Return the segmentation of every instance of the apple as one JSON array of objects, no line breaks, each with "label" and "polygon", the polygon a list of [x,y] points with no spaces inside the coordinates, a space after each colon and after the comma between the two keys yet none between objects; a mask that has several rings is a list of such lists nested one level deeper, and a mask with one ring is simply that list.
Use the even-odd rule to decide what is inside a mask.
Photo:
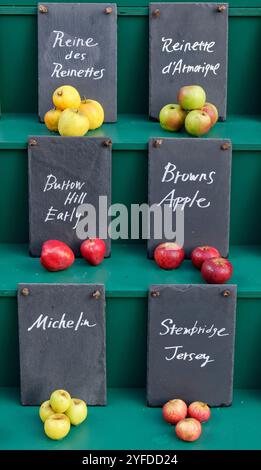
[{"label": "apple", "polygon": [[211,119],[207,113],[201,110],[195,110],[188,113],[185,120],[185,128],[188,133],[192,135],[197,137],[206,134],[211,129],[212,125],[211,123]]},{"label": "apple", "polygon": [[89,128],[89,121],[86,115],[77,109],[71,108],[66,108],[61,114],[58,124],[58,131],[61,136],[84,136],[88,132]]},{"label": "apple", "polygon": [[218,111],[215,105],[211,103],[206,102],[204,106],[200,109],[205,112],[206,112],[209,116],[211,120],[212,126],[215,125],[218,119]]},{"label": "apple", "polygon": [[174,399],[169,401],[164,405],[162,409],[162,413],[164,420],[171,424],[175,424],[186,417],[187,415],[187,406],[186,404],[183,400],[179,399]]},{"label": "apple", "polygon": [[55,413],[51,407],[50,402],[48,399],[47,401],[43,402],[41,406],[40,407],[39,411],[39,415],[42,421],[45,422],[47,418],[54,414]]},{"label": "apple", "polygon": [[99,128],[103,124],[104,120],[104,111],[102,105],[98,102],[94,100],[88,99],[83,99],[80,106],[79,111],[86,115],[89,121],[89,129],[92,130]]},{"label": "apple", "polygon": [[89,239],[84,241],[81,245],[80,250],[82,255],[90,264],[95,266],[100,264],[103,260],[105,255],[106,250],[106,246],[104,241],[103,240],[98,238],[93,238],[95,239]]},{"label": "apple", "polygon": [[64,270],[70,267],[73,263],[75,258],[73,252],[69,246],[63,242],[56,240],[49,240],[43,243],[41,254],[40,261],[43,266],[49,271],[57,271]]},{"label": "apple", "polygon": [[66,416],[70,419],[71,424],[76,426],[80,424],[87,418],[88,410],[85,402],[82,400],[75,398],[71,398],[71,403],[69,407],[65,412]]},{"label": "apple", "polygon": [[205,104],[206,100],[206,94],[204,90],[201,86],[196,85],[192,85],[190,86],[184,86],[179,90],[178,97],[178,102],[181,107],[185,110],[198,110],[202,108]]},{"label": "apple", "polygon": [[190,404],[188,408],[188,415],[192,418],[194,418],[200,422],[200,423],[208,421],[210,419],[211,413],[209,406],[206,403],[199,401]]},{"label": "apple", "polygon": [[81,103],[81,98],[79,93],[75,87],[68,85],[63,85],[58,88],[54,91],[52,99],[53,99],[53,103],[56,108],[62,111],[68,108],[74,108],[78,109]]},{"label": "apple", "polygon": [[50,400],[50,404],[55,413],[64,413],[69,407],[71,403],[71,397],[69,393],[67,391],[63,390],[55,390],[51,395]]},{"label": "apple", "polygon": [[174,269],[178,268],[183,261],[185,256],[184,249],[176,243],[172,242],[166,242],[158,245],[154,252],[154,257],[155,261],[160,268],[168,270],[170,269]]},{"label": "apple", "polygon": [[196,268],[201,269],[201,267],[204,261],[208,259],[220,257],[220,253],[219,252],[216,248],[209,246],[199,246],[194,249],[191,254],[191,259],[193,264]]},{"label": "apple", "polygon": [[201,423],[197,420],[193,418],[187,418],[182,420],[177,423],[175,431],[178,438],[184,441],[192,442],[196,440],[201,436],[202,430]]},{"label": "apple", "polygon": [[162,108],[159,115],[159,119],[161,127],[166,130],[171,131],[179,131],[184,124],[186,113],[178,104],[168,104]]},{"label": "apple", "polygon": [[70,430],[70,421],[68,417],[66,415],[62,414],[54,414],[47,418],[44,424],[44,429],[46,434],[50,439],[57,440],[64,438],[69,432]]},{"label": "apple", "polygon": [[46,126],[50,131],[57,132],[58,130],[58,125],[59,119],[61,115],[61,111],[57,109],[54,108],[46,112],[45,116],[44,117],[44,121]]},{"label": "apple", "polygon": [[202,276],[207,283],[214,284],[222,284],[229,280],[233,273],[233,267],[231,263],[226,259],[221,257],[217,258],[213,258],[205,261],[202,265],[201,272]]}]

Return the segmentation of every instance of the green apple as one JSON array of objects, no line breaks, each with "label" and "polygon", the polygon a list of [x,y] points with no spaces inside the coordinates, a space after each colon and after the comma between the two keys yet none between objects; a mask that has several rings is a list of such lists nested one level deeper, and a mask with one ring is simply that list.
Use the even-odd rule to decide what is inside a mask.
[{"label": "green apple", "polygon": [[186,131],[190,134],[194,136],[200,136],[206,134],[210,129],[212,125],[211,120],[211,119],[207,113],[203,111],[199,110],[194,110],[190,112],[189,112],[185,120],[185,125]]},{"label": "green apple", "polygon": [[193,110],[200,109],[205,105],[206,99],[206,94],[204,90],[201,86],[196,85],[192,85],[190,86],[185,86],[180,89],[178,95],[178,102],[181,107],[185,110]]},{"label": "green apple", "polygon": [[204,106],[203,106],[201,110],[205,112],[210,116],[211,120],[212,126],[217,122],[218,118],[218,111],[215,105],[211,103],[207,103],[207,101]]},{"label": "green apple", "polygon": [[69,432],[70,430],[70,421],[68,417],[66,415],[62,414],[54,414],[48,417],[44,424],[44,429],[46,434],[50,439],[57,440],[64,438]]},{"label": "green apple", "polygon": [[48,399],[47,401],[43,402],[41,406],[40,407],[39,411],[39,415],[42,421],[45,422],[47,418],[55,413],[51,407],[50,402]]},{"label": "green apple", "polygon": [[63,413],[69,408],[71,401],[71,397],[69,393],[67,391],[63,390],[55,390],[51,395],[50,400],[50,404],[55,413]]},{"label": "green apple", "polygon": [[177,104],[168,104],[163,107],[160,112],[159,117],[160,124],[163,129],[170,131],[176,131],[180,130],[184,123],[186,115],[186,112]]},{"label": "green apple", "polygon": [[71,398],[71,403],[69,407],[65,412],[66,416],[70,419],[71,424],[76,426],[80,424],[87,418],[88,410],[85,402],[82,400],[75,398]]}]

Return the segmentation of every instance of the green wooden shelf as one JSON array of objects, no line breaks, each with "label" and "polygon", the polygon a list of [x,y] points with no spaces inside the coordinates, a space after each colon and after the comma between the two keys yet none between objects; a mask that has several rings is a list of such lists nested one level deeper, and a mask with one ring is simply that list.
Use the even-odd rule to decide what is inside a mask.
[{"label": "green wooden shelf", "polygon": [[163,421],[160,408],[147,408],[145,400],[145,389],[108,389],[108,405],[104,407],[90,407],[88,419],[79,428],[73,428],[68,436],[63,441],[52,441],[44,435],[43,426],[39,419],[37,407],[21,407],[19,400],[19,390],[15,388],[0,388],[1,434],[0,449],[11,450],[17,449],[44,450],[89,450],[141,449],[152,450],[170,450],[176,451],[183,450],[260,449],[261,391],[241,390],[235,390],[233,405],[228,408],[213,408],[211,420],[203,425],[203,432],[199,440],[193,443],[186,443],[181,441],[176,437],[174,428]]},{"label": "green wooden shelf", "polygon": [[[56,273],[50,273],[41,266],[38,258],[31,258],[28,254],[28,245],[0,244],[0,296],[10,297],[16,295],[18,282],[45,283],[53,282],[68,283],[104,283],[107,297],[146,297],[150,285],[160,283],[166,284],[171,283],[199,283],[204,282],[199,271],[194,268],[188,259],[178,270],[166,271],[159,268],[153,260],[146,259],[146,246],[139,244],[113,244],[111,258],[105,260],[102,265],[95,267],[88,265],[84,259],[77,259],[75,263],[70,269]],[[261,250],[261,246],[232,246],[230,252],[230,259],[234,266],[234,274],[230,282],[238,285],[238,297],[243,298],[261,298],[261,272],[260,268]]]},{"label": "green wooden shelf", "polygon": [[[148,16],[149,12],[148,6],[143,6],[149,4],[151,0],[121,0],[117,2],[117,12],[118,16],[122,16],[126,15],[131,16]],[[5,0],[4,4],[0,3],[0,15],[37,15],[37,8],[36,4],[40,1],[36,0],[30,2],[28,1],[26,6],[23,5],[24,0],[16,0],[15,4],[13,4],[13,0],[11,0],[11,5]],[[242,16],[240,17],[251,16],[260,16],[261,14],[260,8],[261,4],[260,0],[254,1],[251,5],[247,4],[247,0],[236,0],[230,1],[229,12],[229,17]],[[63,1],[65,0],[54,0],[58,3],[60,2],[64,3],[71,2],[71,0]],[[100,0],[96,3],[103,3],[105,0]],[[80,3],[86,2],[83,0],[77,3]],[[186,0],[186,2],[190,2],[192,0]],[[168,0],[169,2],[173,2],[173,0]],[[205,0],[207,3],[209,0]]]},{"label": "green wooden shelf", "polygon": [[[26,9],[30,11],[29,15],[30,14],[36,14],[36,6],[39,0],[27,0],[25,7],[24,4],[24,0],[5,0],[0,2],[0,13],[3,12],[2,14],[12,14],[12,9],[17,9],[22,12]],[[250,15],[251,14],[251,10],[258,11],[261,4],[260,0],[230,0],[229,5],[229,15],[239,14],[237,10],[247,10],[247,14]],[[148,15],[148,7],[147,7],[151,0],[116,0],[115,2],[118,6],[118,10],[122,8],[135,9],[133,10],[140,9],[144,10]],[[58,3],[66,3],[72,1],[70,0],[53,0]],[[164,1],[176,3],[181,0],[166,0]],[[105,0],[97,0],[97,3],[103,3]],[[78,3],[86,2],[86,0],[78,0]],[[191,0],[182,0],[186,2],[191,2]],[[209,0],[203,0],[206,4]]]},{"label": "green wooden shelf", "polygon": [[[118,122],[113,124],[104,124],[100,129],[88,133],[89,136],[103,137],[110,137],[113,142],[113,150],[146,150],[149,137],[190,137],[185,132],[177,133],[171,133],[163,130],[157,122],[150,121],[147,116],[143,115],[127,114],[120,114],[118,117]],[[207,134],[206,138],[212,138],[231,139],[233,144],[233,149],[244,151],[246,150],[257,151],[261,150],[261,116],[243,115],[230,115],[225,123],[219,123]],[[5,114],[1,116],[0,125],[0,149],[26,149],[29,135],[55,135],[48,131],[44,124],[39,123],[37,115],[33,114]]]}]

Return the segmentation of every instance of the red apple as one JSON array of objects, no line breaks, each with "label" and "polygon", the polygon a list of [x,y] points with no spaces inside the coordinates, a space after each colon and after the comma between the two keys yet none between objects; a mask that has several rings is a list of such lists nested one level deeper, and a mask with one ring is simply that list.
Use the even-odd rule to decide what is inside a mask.
[{"label": "red apple", "polygon": [[206,94],[204,90],[201,86],[195,85],[191,85],[193,86],[185,86],[181,88],[180,89],[178,95],[178,102],[183,109],[186,110],[192,110],[201,109],[205,104],[206,98]]},{"label": "red apple", "polygon": [[185,402],[183,400],[179,399],[174,399],[169,401],[164,405],[162,409],[162,413],[164,420],[171,424],[175,424],[186,417],[187,415],[187,406]]},{"label": "red apple", "polygon": [[73,264],[75,258],[73,252],[69,246],[62,241],[54,240],[49,240],[43,243],[42,248],[40,260],[41,264],[49,271],[56,271],[65,270]]},{"label": "red apple", "polygon": [[219,252],[216,248],[208,246],[199,246],[194,249],[191,254],[191,259],[193,264],[196,268],[201,269],[201,267],[204,261],[208,259],[221,257]]},{"label": "red apple", "polygon": [[204,106],[200,109],[205,112],[210,116],[212,126],[215,125],[218,119],[218,111],[215,105],[211,103],[207,103],[207,101]]},{"label": "red apple", "polygon": [[187,418],[182,420],[177,423],[175,431],[178,438],[184,441],[192,442],[196,440],[200,437],[202,430],[201,423],[197,420],[193,418]]},{"label": "red apple", "polygon": [[202,276],[207,283],[214,284],[222,284],[229,280],[233,273],[233,267],[231,263],[226,259],[220,257],[218,258],[214,258],[204,261],[202,266],[201,271]]},{"label": "red apple", "polygon": [[168,104],[162,108],[159,115],[159,119],[161,127],[166,130],[171,131],[179,131],[184,124],[186,113],[178,104]]},{"label": "red apple", "polygon": [[194,136],[200,136],[205,134],[209,131],[212,126],[211,119],[207,113],[201,110],[195,110],[188,113],[185,120],[185,128],[188,133]]},{"label": "red apple", "polygon": [[188,408],[188,413],[189,417],[194,418],[200,422],[200,423],[208,421],[210,419],[211,413],[209,406],[206,403],[199,401],[190,404]]},{"label": "red apple", "polygon": [[90,264],[95,266],[100,264],[103,260],[105,255],[106,250],[106,246],[104,241],[102,239],[96,238],[94,239],[89,239],[84,241],[81,245],[80,250],[82,255]]},{"label": "red apple", "polygon": [[184,249],[176,243],[172,242],[166,242],[158,245],[154,252],[154,257],[155,261],[160,268],[168,270],[170,269],[174,269],[178,268],[183,261],[185,256]]}]

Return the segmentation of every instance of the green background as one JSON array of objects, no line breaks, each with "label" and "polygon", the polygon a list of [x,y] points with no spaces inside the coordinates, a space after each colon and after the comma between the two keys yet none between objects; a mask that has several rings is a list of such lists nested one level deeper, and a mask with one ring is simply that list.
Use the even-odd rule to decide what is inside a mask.
[{"label": "green background", "polygon": [[[0,448],[49,448],[53,449],[86,448],[188,448],[173,437],[173,429],[163,426],[159,411],[145,408],[145,391],[136,391],[135,387],[146,387],[146,353],[147,303],[146,292],[151,281],[169,283],[170,276],[146,260],[145,249],[129,242],[123,245],[120,241],[113,245],[112,257],[96,270],[88,269],[80,260],[67,272],[54,274],[53,282],[104,282],[108,286],[106,304],[108,387],[120,387],[109,392],[108,408],[90,411],[90,425],[74,430],[68,439],[56,444],[44,438],[35,410],[20,407],[18,392],[4,387],[19,386],[19,367],[16,289],[17,282],[33,281],[52,282],[49,273],[40,270],[38,260],[29,259],[26,250],[18,244],[28,242],[27,138],[28,134],[47,133],[37,122],[37,32],[36,1],[24,0],[0,1],[0,93],[2,117],[0,121],[0,388],[0,412],[6,431],[3,436],[0,425]],[[260,240],[261,224],[260,210],[261,188],[260,180],[261,170],[261,88],[260,83],[261,61],[261,0],[231,0],[229,6],[228,121],[218,124],[207,136],[232,139],[233,149],[230,244],[235,273],[231,281],[239,284],[236,337],[235,366],[235,389],[246,389],[241,392],[236,391],[232,409],[213,410],[213,421],[205,425],[203,438],[189,448],[260,448],[259,423],[261,416],[261,397],[257,389],[261,388],[260,358],[261,354],[261,244]],[[105,135],[113,136],[112,201],[127,204],[147,202],[147,143],[150,136],[170,136],[153,123],[147,123],[148,95],[148,0],[119,0],[118,5],[118,111],[127,115],[120,116],[117,124],[103,126]],[[200,276],[187,260],[181,270],[173,272],[173,283],[201,282]],[[17,113],[35,113],[32,117]]]}]

